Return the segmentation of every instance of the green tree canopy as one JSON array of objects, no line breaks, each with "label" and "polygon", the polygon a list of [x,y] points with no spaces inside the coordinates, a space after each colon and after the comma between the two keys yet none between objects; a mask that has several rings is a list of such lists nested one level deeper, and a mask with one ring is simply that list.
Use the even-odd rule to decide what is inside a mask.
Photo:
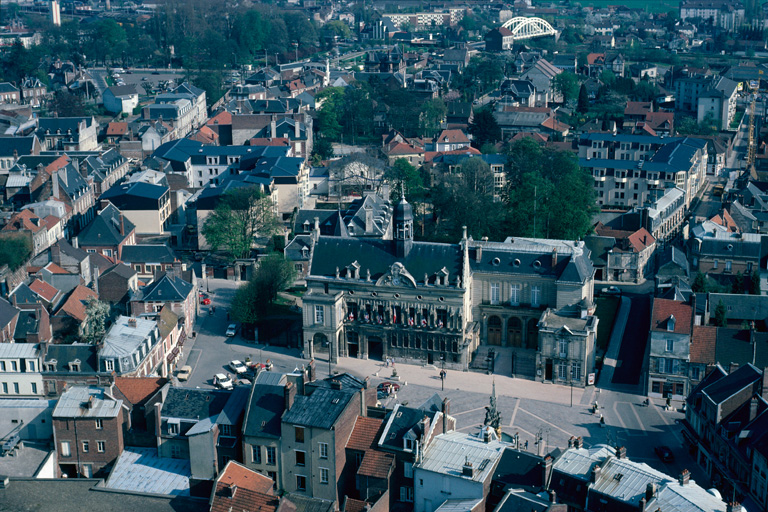
[{"label": "green tree canopy", "polygon": [[572,100],[576,100],[579,92],[579,84],[578,77],[573,73],[568,71],[564,71],[556,75],[552,80],[552,85],[555,92],[562,95],[564,104]]},{"label": "green tree canopy", "polygon": [[251,279],[239,287],[235,294],[230,311],[234,320],[247,324],[253,324],[257,322],[271,304],[275,302],[279,293],[292,285],[295,280],[296,272],[294,265],[280,253],[272,253],[258,260],[258,265]]},{"label": "green tree canopy", "polygon": [[486,107],[478,110],[474,114],[472,120],[469,125],[468,129],[473,138],[472,143],[473,147],[481,148],[487,144],[494,144],[502,139],[502,134],[501,129],[490,108]]},{"label": "green tree canopy", "polygon": [[81,341],[84,343],[94,344],[100,342],[106,334],[106,322],[109,316],[110,310],[109,304],[101,301],[94,297],[88,297],[85,308],[86,316],[86,320],[82,330]]},{"label": "green tree canopy", "polygon": [[393,204],[398,204],[403,190],[405,194],[407,200],[412,203],[422,201],[425,193],[423,180],[418,168],[410,164],[406,158],[399,158],[394,161],[392,166],[385,171],[384,178],[390,185],[390,199]]},{"label": "green tree canopy", "polygon": [[720,300],[717,305],[715,309],[714,318],[714,322],[716,326],[721,327],[727,327],[727,315],[726,308],[722,300]]},{"label": "green tree canopy", "polygon": [[509,235],[553,238],[575,240],[581,238],[590,232],[592,215],[596,210],[592,176],[579,166],[575,156],[570,153],[542,147],[529,137],[511,144],[508,150],[507,196],[508,200],[508,231]]},{"label": "green tree canopy", "polygon": [[223,249],[227,251],[232,259],[245,258],[249,256],[256,237],[268,237],[278,232],[280,226],[273,209],[274,205],[271,198],[263,195],[257,187],[243,187],[228,191],[222,196],[216,208],[206,219],[201,231],[212,251]]},{"label": "green tree canopy", "polygon": [[13,272],[23,265],[32,254],[32,239],[30,233],[20,232],[0,233],[0,266],[4,265],[8,265]]}]

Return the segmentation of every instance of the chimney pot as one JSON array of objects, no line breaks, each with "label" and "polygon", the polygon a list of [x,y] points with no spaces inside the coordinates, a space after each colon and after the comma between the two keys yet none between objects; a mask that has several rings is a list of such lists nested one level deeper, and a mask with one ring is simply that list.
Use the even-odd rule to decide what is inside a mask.
[{"label": "chimney pot", "polygon": [[655,496],[656,491],[656,487],[654,483],[648,483],[646,487],[645,498],[647,503],[648,502]]},{"label": "chimney pot", "polygon": [[690,480],[690,471],[686,469],[683,469],[679,476],[679,485],[684,486],[688,484]]}]

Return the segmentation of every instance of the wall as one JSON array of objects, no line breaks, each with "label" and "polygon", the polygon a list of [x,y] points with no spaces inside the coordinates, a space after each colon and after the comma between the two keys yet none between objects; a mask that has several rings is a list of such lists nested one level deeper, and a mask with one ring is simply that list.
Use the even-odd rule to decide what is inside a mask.
[{"label": "wall", "polygon": [[454,477],[423,470],[417,467],[414,470],[414,512],[433,512],[447,499],[471,499],[484,498],[484,492],[483,483],[460,477]]},{"label": "wall", "polygon": [[191,474],[193,479],[211,480],[216,476],[217,470],[215,443],[213,437],[213,430],[208,432],[191,436],[188,437],[189,443]]},{"label": "wall", "polygon": [[[53,425],[59,464],[79,464],[80,474],[84,474],[83,464],[92,464],[93,475],[112,464],[121,453],[123,449],[122,425],[123,421],[123,411],[121,408],[118,416],[114,418],[102,418],[103,429],[96,429],[96,418],[66,419],[57,418],[53,420]],[[61,452],[61,441],[69,441],[71,456],[65,458]],[[105,449],[103,453],[99,453],[97,449],[97,441],[105,441]],[[82,445],[83,441],[89,441],[89,451],[85,453]]]},{"label": "wall", "polygon": [[136,234],[163,234],[163,229],[160,210],[123,210],[124,216],[132,222],[136,227]]},{"label": "wall", "polygon": [[53,435],[51,415],[56,404],[56,400],[28,400],[0,399],[0,432],[8,432],[21,425],[19,433],[22,440],[34,441],[39,440],[49,441]]}]

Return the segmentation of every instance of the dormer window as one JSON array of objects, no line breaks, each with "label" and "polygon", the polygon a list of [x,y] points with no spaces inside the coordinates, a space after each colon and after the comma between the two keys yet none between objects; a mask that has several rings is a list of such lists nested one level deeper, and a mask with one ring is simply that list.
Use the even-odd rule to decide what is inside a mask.
[{"label": "dormer window", "polygon": [[69,364],[69,368],[70,372],[80,372],[81,365],[81,361],[79,359],[75,359],[75,360],[70,362]]},{"label": "dormer window", "polygon": [[46,363],[47,370],[50,372],[56,372],[57,370],[57,361],[56,359],[52,359]]},{"label": "dormer window", "polygon": [[674,316],[675,315],[671,315],[667,322],[667,331],[670,332],[674,332],[675,330],[675,326],[676,320]]},{"label": "dormer window", "polygon": [[409,451],[413,451],[414,447],[414,440],[413,440],[409,438],[405,438],[404,441],[404,448]]}]

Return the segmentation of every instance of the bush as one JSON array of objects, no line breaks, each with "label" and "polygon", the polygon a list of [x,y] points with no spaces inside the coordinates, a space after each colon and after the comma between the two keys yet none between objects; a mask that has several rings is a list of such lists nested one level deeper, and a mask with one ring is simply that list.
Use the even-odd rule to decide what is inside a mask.
[{"label": "bush", "polygon": [[29,259],[32,254],[32,241],[30,235],[23,233],[0,234],[0,266],[4,265],[8,265],[13,272],[20,267]]}]

